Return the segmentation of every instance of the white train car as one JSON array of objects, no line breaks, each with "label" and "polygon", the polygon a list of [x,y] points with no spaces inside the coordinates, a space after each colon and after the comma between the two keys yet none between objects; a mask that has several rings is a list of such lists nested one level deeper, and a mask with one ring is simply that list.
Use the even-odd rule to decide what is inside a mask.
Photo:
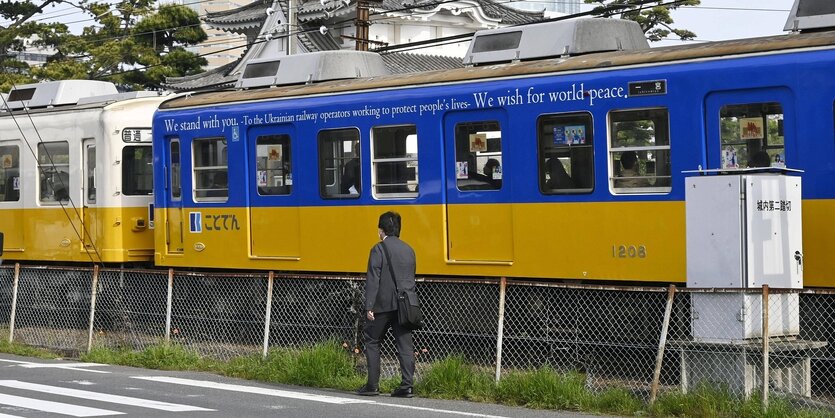
[{"label": "white train car", "polygon": [[72,80],[18,86],[5,97],[0,108],[0,230],[5,234],[3,255],[6,260],[111,263],[148,262],[153,258],[152,177],[151,125],[153,113],[164,98],[154,92],[119,93],[113,83],[85,80]]}]

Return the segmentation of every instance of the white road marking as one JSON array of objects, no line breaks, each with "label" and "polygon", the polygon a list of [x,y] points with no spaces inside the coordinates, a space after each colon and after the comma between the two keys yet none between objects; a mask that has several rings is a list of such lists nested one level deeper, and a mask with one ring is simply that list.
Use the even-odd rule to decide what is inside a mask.
[{"label": "white road marking", "polygon": [[23,417],[17,416],[4,414],[0,414],[0,418],[25,418]]},{"label": "white road marking", "polygon": [[90,381],[82,380],[74,380],[70,381],[66,381],[66,383],[70,383],[87,386],[92,386],[97,384],[95,383]]},{"label": "white road marking", "polygon": [[0,359],[0,362],[5,362],[18,364],[20,367],[29,368],[55,368],[89,372],[106,374],[111,373],[106,371],[85,369],[88,367],[93,367],[108,366],[104,364],[94,363],[73,363],[69,362],[55,363],[34,363],[30,362],[5,359]]},{"label": "white road marking", "polygon": [[127,405],[173,412],[198,411],[212,411],[214,410],[194,406],[170,403],[125,396],[116,395],[61,387],[30,383],[14,380],[0,380],[0,386],[19,389],[58,395],[92,400]]},{"label": "white road marking", "polygon": [[69,404],[15,396],[11,395],[0,394],[0,404],[15,406],[33,410],[82,417],[114,415],[122,415],[123,413],[115,411],[93,408]]},{"label": "white road marking", "polygon": [[30,362],[13,360],[7,359],[0,359],[0,362],[4,362],[22,364],[30,364]]},{"label": "white road marking", "polygon": [[258,387],[227,384],[209,381],[194,380],[161,376],[132,376],[136,379],[206,388],[248,393],[287,398],[306,400],[325,403],[340,404],[375,403],[374,401],[321,395]]},{"label": "white road marking", "polygon": [[474,413],[460,411],[439,409],[398,404],[381,403],[379,404],[391,407],[407,409],[425,411],[455,415],[469,416],[473,417],[492,418],[508,418],[508,417]]},{"label": "white road marking", "polygon": [[408,405],[395,404],[352,398],[345,398],[323,395],[318,395],[306,393],[249,386],[236,385],[213,382],[161,376],[133,376],[132,378],[151,381],[207,388],[272,396],[321,402],[336,404],[373,404],[390,407],[416,410],[472,417],[489,418],[507,418],[507,417],[451,410],[438,409]]},{"label": "white road marking", "polygon": [[89,367],[106,366],[105,364],[93,363],[70,363],[31,363],[22,365],[22,367],[31,368],[51,368],[55,367],[64,368],[80,368]]}]

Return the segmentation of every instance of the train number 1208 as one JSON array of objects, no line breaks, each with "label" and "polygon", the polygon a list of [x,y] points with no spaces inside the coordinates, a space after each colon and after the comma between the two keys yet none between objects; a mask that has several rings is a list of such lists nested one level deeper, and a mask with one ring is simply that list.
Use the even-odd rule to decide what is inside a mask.
[{"label": "train number 1208", "polygon": [[612,258],[647,258],[647,248],[643,245],[612,245]]}]

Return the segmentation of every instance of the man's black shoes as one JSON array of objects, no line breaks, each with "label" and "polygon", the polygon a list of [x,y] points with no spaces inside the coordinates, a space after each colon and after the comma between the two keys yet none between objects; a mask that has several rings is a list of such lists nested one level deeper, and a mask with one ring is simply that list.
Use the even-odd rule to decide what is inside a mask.
[{"label": "man's black shoes", "polygon": [[378,389],[373,387],[369,387],[368,385],[364,385],[356,391],[357,396],[358,395],[365,396],[375,396],[379,395],[379,391]]},{"label": "man's black shoes", "polygon": [[400,388],[396,389],[391,393],[391,397],[410,398],[414,397],[413,391],[411,387],[407,387],[409,388]]}]

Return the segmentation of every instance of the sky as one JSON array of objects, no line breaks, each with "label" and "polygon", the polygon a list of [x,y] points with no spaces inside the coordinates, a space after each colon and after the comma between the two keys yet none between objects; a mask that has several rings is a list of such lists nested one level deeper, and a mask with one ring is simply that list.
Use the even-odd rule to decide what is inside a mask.
[{"label": "sky", "polygon": [[[775,35],[784,34],[783,29],[794,0],[701,0],[701,5],[694,7],[683,7],[673,11],[674,27],[691,30],[696,33],[698,41],[713,41]],[[652,43],[652,46],[680,45],[682,41],[665,41]]]},{"label": "sky", "polygon": [[[694,7],[683,7],[673,11],[674,27],[688,29],[696,33],[698,41],[713,41],[782,34],[787,17],[794,0],[701,0],[701,5]],[[66,11],[61,14],[61,9],[67,10],[67,6],[60,6],[49,10],[47,16],[56,16],[52,20],[71,23],[70,28],[79,30],[91,22],[87,21],[72,23],[80,18],[76,15],[67,15]],[[652,43],[652,46],[663,46],[681,44],[681,41],[663,41]],[[590,10],[591,5],[582,5],[582,10]],[[110,2],[114,0],[104,0]]]}]

